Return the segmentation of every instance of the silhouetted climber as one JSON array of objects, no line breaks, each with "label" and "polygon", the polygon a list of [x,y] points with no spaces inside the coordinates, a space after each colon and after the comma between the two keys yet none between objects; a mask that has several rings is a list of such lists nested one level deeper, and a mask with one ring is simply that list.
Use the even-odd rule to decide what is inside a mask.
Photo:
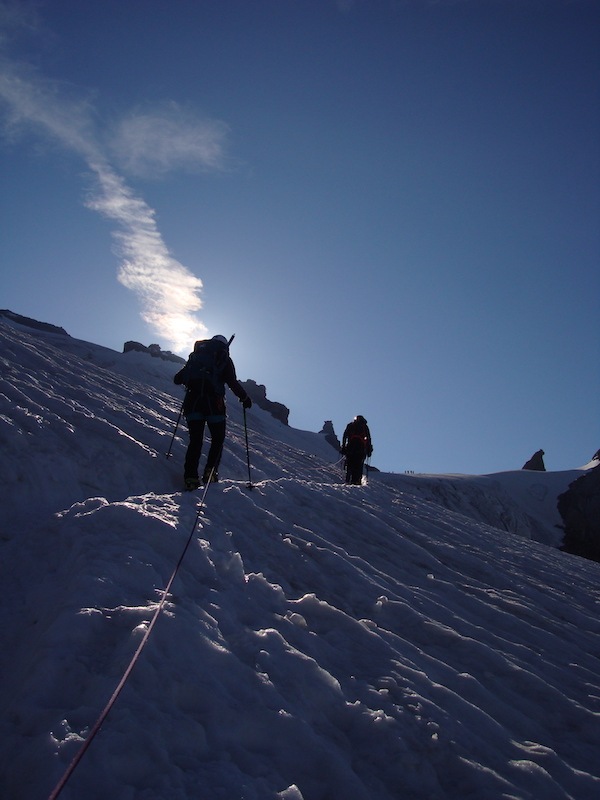
[{"label": "silhouetted climber", "polygon": [[544,451],[540,449],[525,463],[522,469],[530,470],[545,471],[545,467],[543,459]]},{"label": "silhouetted climber", "polygon": [[371,455],[373,450],[372,446],[370,432],[366,420],[363,416],[358,415],[347,425],[343,435],[341,452],[346,458],[346,483],[357,485],[361,484],[365,458]]},{"label": "silhouetted climber", "polygon": [[205,424],[207,424],[211,435],[211,444],[201,482],[218,481],[218,472],[226,431],[225,383],[229,386],[242,403],[245,408],[251,408],[252,401],[237,379],[234,365],[229,355],[229,343],[224,336],[218,335],[209,340],[201,340],[196,342],[185,366],[174,377],[174,384],[185,385],[187,389],[183,405],[183,412],[186,418],[190,439],[185,459],[184,478],[186,489],[191,490],[199,487],[198,467],[202,449]]}]

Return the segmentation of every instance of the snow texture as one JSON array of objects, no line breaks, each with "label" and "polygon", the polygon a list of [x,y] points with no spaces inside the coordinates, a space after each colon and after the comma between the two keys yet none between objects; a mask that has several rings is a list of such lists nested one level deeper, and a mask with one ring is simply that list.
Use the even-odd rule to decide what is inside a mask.
[{"label": "snow texture", "polygon": [[211,485],[200,509],[201,494],[180,491],[187,432],[179,426],[171,460],[166,457],[183,395],[171,382],[177,366],[136,352],[122,354],[60,335],[0,321],[0,435],[1,505],[0,796],[5,800],[43,800],[51,795],[110,699],[141,641],[180,557],[185,554],[162,610],[119,697],[60,793],[62,800],[300,800],[589,799],[600,797],[600,565],[560,552],[556,498],[580,473],[502,473],[485,476],[429,476],[371,473],[365,486],[345,486],[337,453],[320,434],[290,429],[254,406],[247,414],[252,488],[249,482],[242,411],[230,395],[228,436],[218,484]]}]

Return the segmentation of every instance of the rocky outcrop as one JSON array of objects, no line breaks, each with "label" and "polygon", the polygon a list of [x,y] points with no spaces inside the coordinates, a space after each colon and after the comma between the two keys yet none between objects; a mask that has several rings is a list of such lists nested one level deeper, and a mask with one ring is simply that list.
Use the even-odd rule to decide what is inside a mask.
[{"label": "rocky outcrop", "polygon": [[239,381],[255,404],[259,407],[267,411],[276,419],[287,425],[290,411],[286,406],[278,402],[268,400],[266,394],[266,386],[257,384],[254,380]]},{"label": "rocky outcrop", "polygon": [[0,310],[0,317],[4,317],[20,325],[44,332],[54,333],[69,336],[65,329],[48,323],[40,322],[31,318],[14,313],[6,309],[4,310]]},{"label": "rocky outcrop", "polygon": [[158,344],[152,344],[147,347],[140,343],[133,341],[128,341],[124,343],[123,349],[123,353],[134,351],[139,352],[145,352],[154,357],[164,360],[179,363],[186,363],[186,360],[168,351],[163,351]]},{"label": "rocky outcrop", "polygon": [[540,449],[523,465],[522,469],[529,470],[541,471],[545,471],[545,467],[543,459],[544,451]]},{"label": "rocky outcrop", "polygon": [[324,421],[322,430],[319,432],[334,449],[339,452],[341,448],[341,444],[335,433],[332,421]]},{"label": "rocky outcrop", "polygon": [[564,536],[562,549],[567,552],[600,562],[600,464],[573,482],[566,491],[558,497],[557,508],[563,520]]}]

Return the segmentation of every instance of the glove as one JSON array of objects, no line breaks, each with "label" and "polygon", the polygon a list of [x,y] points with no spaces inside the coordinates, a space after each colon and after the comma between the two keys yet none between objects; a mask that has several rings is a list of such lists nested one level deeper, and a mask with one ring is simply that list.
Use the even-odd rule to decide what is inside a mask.
[{"label": "glove", "polygon": [[244,409],[250,409],[252,405],[252,401],[249,396],[247,396],[241,401]]}]

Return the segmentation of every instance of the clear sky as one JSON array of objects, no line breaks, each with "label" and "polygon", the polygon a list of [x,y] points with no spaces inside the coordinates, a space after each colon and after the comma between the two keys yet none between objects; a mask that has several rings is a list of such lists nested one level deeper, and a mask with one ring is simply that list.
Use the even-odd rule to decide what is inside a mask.
[{"label": "clear sky", "polygon": [[136,0],[0,2],[0,55],[1,307],[62,326],[73,336],[120,350],[129,338],[186,355],[197,337],[236,333],[232,351],[239,377],[266,384],[268,396],[291,407],[290,425],[315,432],[330,418],[339,436],[355,413],[368,418],[374,441],[373,465],[391,471],[486,473],[518,468],[540,447],[551,471],[582,466],[600,445],[599,403],[600,195],[600,4],[593,0]]}]

